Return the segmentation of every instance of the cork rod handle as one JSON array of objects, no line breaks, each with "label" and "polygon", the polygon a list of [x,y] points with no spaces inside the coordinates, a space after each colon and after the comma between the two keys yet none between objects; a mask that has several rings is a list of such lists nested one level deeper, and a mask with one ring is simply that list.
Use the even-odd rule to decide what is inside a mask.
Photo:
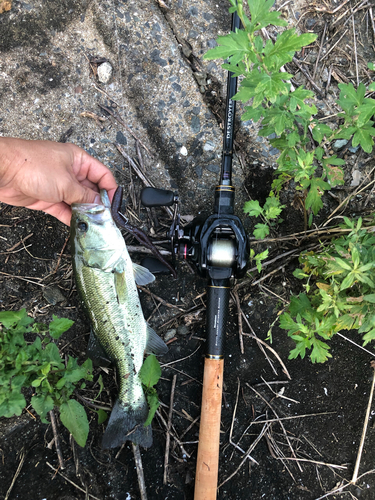
[{"label": "cork rod handle", "polygon": [[205,358],[203,385],[202,402],[199,439],[196,474],[195,483],[195,491],[194,500],[216,500],[217,496],[217,489],[220,437],[221,406],[222,396],[223,372],[224,363],[223,359],[213,359]]}]

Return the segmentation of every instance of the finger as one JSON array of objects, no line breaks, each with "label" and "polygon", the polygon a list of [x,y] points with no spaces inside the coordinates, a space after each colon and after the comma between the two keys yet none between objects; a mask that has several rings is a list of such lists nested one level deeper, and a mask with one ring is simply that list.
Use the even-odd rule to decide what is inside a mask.
[{"label": "finger", "polygon": [[82,185],[87,187],[94,191],[99,192],[98,186],[94,183],[87,179],[84,179],[81,183]]},{"label": "finger", "polygon": [[46,208],[42,211],[56,218],[66,225],[70,226],[71,217],[72,215],[72,211],[70,206],[62,202],[60,203],[54,204]]},{"label": "finger", "polygon": [[83,150],[81,150],[81,161],[80,168],[79,172],[76,172],[77,178],[82,181],[86,178],[93,183],[97,185],[100,189],[104,189],[108,191],[117,189],[117,184],[115,179],[113,175],[109,169],[98,160],[92,157],[87,153]]},{"label": "finger", "polygon": [[64,193],[64,202],[69,205],[71,205],[74,203],[96,203],[101,204],[100,196],[97,191],[93,191],[93,190],[73,180],[72,181],[67,192]]}]

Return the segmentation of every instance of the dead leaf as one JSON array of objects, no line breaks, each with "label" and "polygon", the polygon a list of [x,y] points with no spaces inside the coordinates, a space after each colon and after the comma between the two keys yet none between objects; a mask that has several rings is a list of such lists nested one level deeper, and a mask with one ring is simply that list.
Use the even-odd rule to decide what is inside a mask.
[{"label": "dead leaf", "polygon": [[10,10],[12,6],[12,0],[0,0],[0,14],[1,14]]}]

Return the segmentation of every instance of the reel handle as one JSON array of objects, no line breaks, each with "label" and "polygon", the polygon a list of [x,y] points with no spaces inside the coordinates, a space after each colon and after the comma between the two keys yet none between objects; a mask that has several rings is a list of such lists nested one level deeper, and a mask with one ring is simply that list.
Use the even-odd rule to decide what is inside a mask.
[{"label": "reel handle", "polygon": [[171,206],[175,203],[176,197],[173,191],[155,188],[153,187],[144,187],[141,192],[141,202],[143,206],[148,207]]}]

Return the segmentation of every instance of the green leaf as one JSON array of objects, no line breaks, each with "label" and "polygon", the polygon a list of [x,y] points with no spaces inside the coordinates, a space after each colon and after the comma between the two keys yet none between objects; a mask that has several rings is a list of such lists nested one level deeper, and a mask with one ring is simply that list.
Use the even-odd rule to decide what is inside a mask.
[{"label": "green leaf", "polygon": [[266,250],[256,255],[255,256],[255,260],[258,272],[260,273],[262,268],[261,262],[267,258],[269,253],[269,251],[267,248]]},{"label": "green leaf", "polygon": [[299,327],[288,313],[285,313],[280,316],[280,326],[281,328],[295,332],[299,330]]},{"label": "green leaf", "polygon": [[53,321],[49,324],[49,328],[50,334],[52,338],[57,339],[65,332],[74,324],[74,321],[70,320],[66,318],[59,318],[54,315],[53,316]]},{"label": "green leaf", "polygon": [[255,200],[250,200],[252,201],[247,201],[244,205],[243,211],[251,216],[255,216],[256,217],[262,214],[263,210],[260,206],[259,201]]},{"label": "green leaf", "polygon": [[321,143],[323,140],[324,136],[329,137],[332,135],[332,131],[330,127],[328,125],[317,122],[315,126],[312,129],[312,133],[313,137],[316,142]]},{"label": "green leaf", "polygon": [[302,279],[307,277],[309,276],[300,269],[295,269],[293,273],[293,276],[299,279]]},{"label": "green leaf", "polygon": [[363,336],[364,343],[363,341],[363,346],[365,346],[370,342],[375,339],[375,329],[372,329],[367,333]]},{"label": "green leaf", "polygon": [[353,245],[351,254],[352,256],[352,261],[354,265],[355,268],[358,268],[360,261],[360,257],[358,249],[355,245],[354,247]]},{"label": "green leaf", "polygon": [[282,63],[281,65],[292,60],[295,54],[295,52],[300,50],[301,48],[310,44],[317,39],[317,34],[307,33],[300,35],[297,34],[294,28],[286,30],[278,36],[276,41],[272,49],[268,52],[267,56],[273,56],[277,58],[277,66],[280,67],[279,64]]},{"label": "green leaf", "polygon": [[288,92],[289,88],[284,82],[283,80],[291,79],[293,75],[286,73],[270,73],[262,72],[261,77],[262,75],[261,82],[257,86],[255,90],[256,96],[254,100],[254,105],[256,105],[256,100],[258,97],[261,101],[265,97],[274,102],[279,93],[285,94]]},{"label": "green leaf", "polygon": [[157,383],[160,378],[161,374],[161,370],[160,365],[157,359],[154,355],[149,355],[145,360],[143,364],[139,373],[139,376],[142,383],[144,385],[147,387],[153,387]]},{"label": "green leaf", "polygon": [[25,398],[21,392],[17,391],[12,391],[6,395],[5,399],[0,405],[0,417],[3,416],[9,418],[15,415],[17,416],[21,415],[22,411],[26,406],[26,402]]},{"label": "green leaf", "polygon": [[155,390],[152,391],[146,394],[147,399],[149,407],[149,412],[146,420],[144,424],[145,427],[151,424],[152,421],[154,417],[155,413],[158,408],[160,404],[158,398],[158,396]]},{"label": "green leaf", "polygon": [[50,342],[46,347],[44,351],[46,356],[48,360],[52,362],[55,366],[63,368],[64,367],[57,345],[52,342]]},{"label": "green leaf", "polygon": [[328,360],[328,358],[332,357],[332,356],[329,352],[330,347],[325,343],[316,338],[312,338],[311,341],[313,349],[312,350],[310,357],[312,362],[322,363]]},{"label": "green leaf", "polygon": [[342,259],[338,257],[335,257],[335,263],[339,265],[342,268],[351,272],[352,268],[347,262]]},{"label": "green leaf", "polygon": [[369,295],[364,295],[363,299],[368,302],[373,303],[375,303],[375,294],[367,294]]},{"label": "green leaf", "polygon": [[84,447],[86,443],[89,431],[89,425],[86,412],[82,405],[75,400],[71,399],[64,403],[60,407],[60,419],[63,424],[73,436],[75,440],[80,446]]},{"label": "green leaf", "polygon": [[48,423],[46,419],[46,414],[54,408],[54,403],[52,397],[49,395],[36,395],[31,397],[31,405],[32,405],[34,409],[40,417],[43,423]]},{"label": "green leaf", "polygon": [[245,30],[236,30],[236,32],[232,32],[227,35],[218,37],[217,40],[218,46],[211,49],[203,56],[203,60],[224,59],[231,58],[231,63],[236,64],[242,60],[246,54],[250,55],[250,48],[248,36]]},{"label": "green leaf", "polygon": [[364,99],[364,103],[360,106],[356,110],[359,115],[358,117],[357,124],[360,128],[361,127],[367,123],[372,117],[375,113],[375,100],[367,98],[368,99]]},{"label": "green leaf", "polygon": [[306,352],[306,346],[304,342],[297,342],[296,347],[292,350],[290,352],[288,359],[295,359],[299,356],[303,359],[304,359]]},{"label": "green leaf", "polygon": [[350,287],[351,287],[355,280],[355,275],[351,273],[349,273],[344,279],[341,284],[340,289],[340,291],[344,290]]},{"label": "green leaf", "polygon": [[330,190],[330,185],[326,182],[319,178],[312,178],[309,191],[305,201],[305,205],[307,209],[311,208],[315,216],[319,211],[323,205],[321,197],[325,190]]},{"label": "green leaf", "polygon": [[320,161],[321,161],[324,153],[324,149],[321,147],[317,147],[315,150],[315,157]]},{"label": "green leaf", "polygon": [[274,11],[271,12],[270,10],[274,3],[274,0],[247,0],[251,16],[251,23],[250,27],[251,32],[262,29],[270,24],[276,26],[287,26],[287,22],[280,18],[281,14],[280,12]]},{"label": "green leaf", "polygon": [[98,418],[98,423],[99,425],[103,423],[107,420],[108,416],[105,410],[101,409],[100,408],[97,412]]},{"label": "green leaf", "polygon": [[255,228],[253,232],[255,238],[258,239],[262,239],[266,237],[269,233],[269,228],[267,224],[266,224],[259,223],[255,225]]},{"label": "green leaf", "polygon": [[352,146],[355,147],[359,144],[360,144],[363,150],[367,153],[371,153],[374,143],[372,136],[375,135],[375,130],[371,127],[367,128],[363,127],[359,129],[358,128],[354,135],[352,141]]},{"label": "green leaf", "polygon": [[277,219],[281,212],[284,207],[285,209],[285,205],[281,205],[279,198],[278,198],[274,196],[269,196],[266,201],[264,205],[263,209],[265,213],[265,217],[269,220],[270,219]]},{"label": "green leaf", "polygon": [[297,296],[292,296],[291,299],[290,303],[289,310],[293,317],[294,316],[298,316],[296,315],[301,314],[303,315],[306,311],[310,311],[312,308],[310,301],[306,294],[302,293]]},{"label": "green leaf", "polygon": [[293,147],[301,141],[302,137],[295,131],[293,131],[293,132],[287,135],[287,141],[289,146],[292,147]]},{"label": "green leaf", "polygon": [[[251,120],[255,122],[257,122],[263,115],[263,108],[261,107],[256,108],[248,106],[245,107],[245,111],[241,116],[241,120],[244,121]],[[247,99],[242,102],[245,102],[249,99]]]},{"label": "green leaf", "polygon": [[341,83],[337,85],[341,90],[338,103],[343,109],[346,109],[342,106],[342,102],[346,106],[358,106],[362,104],[366,90],[365,86],[361,83],[360,84],[357,91],[355,89],[352,83],[347,84]]},{"label": "green leaf", "polygon": [[34,321],[33,318],[28,317],[27,314],[26,309],[23,309],[19,311],[4,311],[0,312],[0,323],[2,323],[4,327],[8,329],[17,324],[24,326],[28,326]]}]

